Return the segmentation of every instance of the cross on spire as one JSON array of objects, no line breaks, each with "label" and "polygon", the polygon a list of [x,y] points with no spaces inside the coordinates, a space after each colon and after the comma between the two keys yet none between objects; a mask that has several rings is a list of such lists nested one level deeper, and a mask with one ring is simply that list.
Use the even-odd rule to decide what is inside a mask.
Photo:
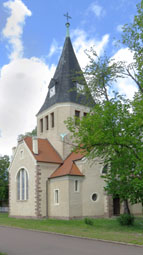
[{"label": "cross on spire", "polygon": [[69,23],[69,19],[73,18],[70,16],[69,16],[68,12],[65,14],[64,15],[67,19],[67,23]]},{"label": "cross on spire", "polygon": [[69,19],[71,19],[71,18],[68,13],[68,12],[65,14],[64,15],[67,19],[67,21],[65,25],[66,25],[67,29],[66,37],[69,37],[69,28],[70,26]]}]

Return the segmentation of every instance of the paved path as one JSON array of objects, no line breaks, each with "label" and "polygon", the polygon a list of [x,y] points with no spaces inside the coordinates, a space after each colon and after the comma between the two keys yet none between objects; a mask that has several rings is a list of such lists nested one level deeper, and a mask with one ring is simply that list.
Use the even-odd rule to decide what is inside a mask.
[{"label": "paved path", "polygon": [[6,227],[0,227],[0,252],[6,252],[10,255],[143,255],[143,248],[132,246],[117,244],[110,243],[99,241],[63,236],[58,235],[27,230],[17,229]]}]

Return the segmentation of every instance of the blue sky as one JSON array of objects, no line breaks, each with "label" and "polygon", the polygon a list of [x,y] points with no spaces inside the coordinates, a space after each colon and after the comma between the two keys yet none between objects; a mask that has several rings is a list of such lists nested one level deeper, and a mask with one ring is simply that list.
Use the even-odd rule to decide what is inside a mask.
[{"label": "blue sky", "polygon": [[[106,50],[109,55],[119,59],[124,58],[128,61],[132,61],[132,54],[126,49],[122,47],[118,48],[113,47],[115,39],[119,39],[122,31],[121,27],[126,23],[132,22],[133,18],[136,13],[136,5],[140,0],[100,0],[95,1],[89,0],[80,1],[74,0],[70,1],[60,0],[14,0],[8,1],[0,0],[0,93],[0,128],[1,132],[0,141],[0,154],[11,154],[11,149],[16,143],[18,134],[32,130],[36,124],[36,120],[35,116],[42,104],[46,95],[49,81],[53,74],[57,64],[65,38],[66,30],[65,26],[66,20],[64,14],[68,11],[71,18],[70,33],[74,48],[81,67],[84,67],[88,62],[83,50],[94,46],[100,56]],[[127,94],[131,98],[135,90],[134,85],[127,81],[119,81],[118,86],[119,91]]]}]

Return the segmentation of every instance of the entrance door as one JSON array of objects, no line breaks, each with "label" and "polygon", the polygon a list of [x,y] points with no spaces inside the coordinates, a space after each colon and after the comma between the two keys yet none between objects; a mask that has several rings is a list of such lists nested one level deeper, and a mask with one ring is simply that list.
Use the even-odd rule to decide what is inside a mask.
[{"label": "entrance door", "polygon": [[114,198],[113,199],[113,215],[120,215],[120,198],[118,197]]}]

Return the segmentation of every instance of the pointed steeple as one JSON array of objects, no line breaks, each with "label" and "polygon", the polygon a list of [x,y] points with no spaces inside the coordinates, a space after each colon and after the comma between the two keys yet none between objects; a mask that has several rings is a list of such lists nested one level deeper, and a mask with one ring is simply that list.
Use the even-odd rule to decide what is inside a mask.
[{"label": "pointed steeple", "polygon": [[[69,31],[68,33],[65,40],[65,41],[61,56],[57,67],[54,75],[53,79],[51,79],[49,86],[49,90],[46,98],[44,103],[39,112],[40,113],[57,103],[59,103],[70,102],[89,106],[89,104],[87,101],[86,97],[82,94],[78,93],[77,88],[77,83],[80,83],[80,85],[84,85],[86,83],[77,59],[73,49],[73,48],[69,35]],[[69,26],[68,25],[67,30],[69,30]]]}]

